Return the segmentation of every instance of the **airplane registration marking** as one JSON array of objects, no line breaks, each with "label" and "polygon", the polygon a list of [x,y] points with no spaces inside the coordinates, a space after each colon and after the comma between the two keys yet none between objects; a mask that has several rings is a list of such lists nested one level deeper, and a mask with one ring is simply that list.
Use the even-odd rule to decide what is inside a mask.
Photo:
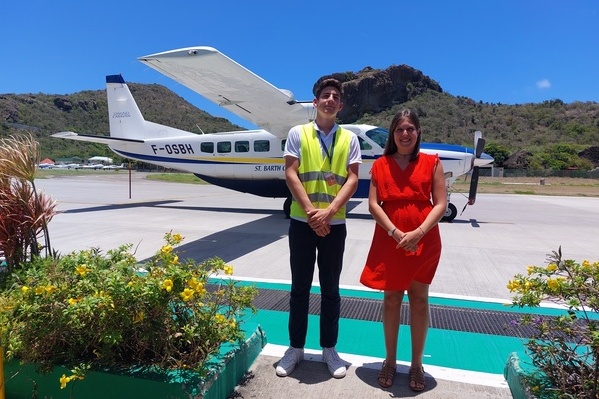
[{"label": "airplane registration marking", "polygon": [[195,153],[191,144],[166,144],[160,148],[156,145],[152,144],[151,147],[155,155],[158,151],[165,152],[170,155],[171,154],[195,154]]}]

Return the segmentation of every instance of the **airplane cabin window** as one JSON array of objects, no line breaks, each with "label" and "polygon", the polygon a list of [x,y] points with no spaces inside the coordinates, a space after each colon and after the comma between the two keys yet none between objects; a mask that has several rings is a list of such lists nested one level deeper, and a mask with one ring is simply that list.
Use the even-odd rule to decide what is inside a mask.
[{"label": "airplane cabin window", "polygon": [[383,128],[378,127],[370,130],[366,133],[367,136],[382,148],[385,148],[386,144],[387,138],[389,134],[388,130]]},{"label": "airplane cabin window", "polygon": [[358,136],[360,148],[362,150],[371,150],[372,148],[372,146],[362,138]]},{"label": "airplane cabin window", "polygon": [[266,140],[258,140],[254,141],[254,151],[257,152],[266,152],[270,151],[270,141]]},{"label": "airplane cabin window", "polygon": [[235,144],[235,152],[240,153],[249,152],[249,141],[236,141]]},{"label": "airplane cabin window", "polygon": [[214,151],[214,143],[210,142],[202,142],[200,145],[200,151],[204,153],[213,153]]},{"label": "airplane cabin window", "polygon": [[217,142],[217,152],[220,153],[230,153],[231,151],[231,142],[229,141],[225,141],[221,142]]}]

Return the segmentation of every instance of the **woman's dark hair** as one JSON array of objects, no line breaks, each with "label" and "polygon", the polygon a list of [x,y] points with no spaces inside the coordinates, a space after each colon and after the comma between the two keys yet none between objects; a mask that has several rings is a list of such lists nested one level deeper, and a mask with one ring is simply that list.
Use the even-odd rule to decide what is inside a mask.
[{"label": "woman's dark hair", "polygon": [[397,112],[391,123],[387,142],[384,151],[384,155],[391,155],[396,153],[398,149],[394,139],[394,132],[399,124],[406,120],[413,124],[416,129],[418,134],[417,138],[417,142],[411,155],[410,156],[410,161],[416,160],[420,151],[421,137],[421,129],[418,115],[413,111],[409,109],[405,109]]}]

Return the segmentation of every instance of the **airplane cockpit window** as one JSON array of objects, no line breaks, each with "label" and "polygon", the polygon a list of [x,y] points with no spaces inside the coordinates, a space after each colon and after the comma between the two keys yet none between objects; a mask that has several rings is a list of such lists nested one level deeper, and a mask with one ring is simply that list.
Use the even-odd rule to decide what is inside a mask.
[{"label": "airplane cockpit window", "polygon": [[284,151],[285,149],[286,139],[283,139],[281,142],[281,150]]},{"label": "airplane cockpit window", "polygon": [[371,150],[372,148],[372,146],[362,138],[360,137],[358,137],[360,148],[360,150]]},{"label": "airplane cockpit window", "polygon": [[236,141],[235,144],[235,152],[240,153],[249,152],[249,141]]},{"label": "airplane cockpit window", "polygon": [[220,153],[230,153],[231,151],[231,142],[229,141],[225,141],[221,142],[217,142],[217,152]]},{"label": "airplane cockpit window", "polygon": [[200,145],[200,151],[204,153],[213,153],[214,151],[214,143],[212,142],[202,142]]},{"label": "airplane cockpit window", "polygon": [[370,138],[372,140],[382,148],[385,148],[387,140],[389,134],[388,130],[380,127],[377,127],[366,132],[366,136]]},{"label": "airplane cockpit window", "polygon": [[266,152],[270,151],[270,141],[268,140],[258,140],[254,141],[254,151],[257,152]]}]

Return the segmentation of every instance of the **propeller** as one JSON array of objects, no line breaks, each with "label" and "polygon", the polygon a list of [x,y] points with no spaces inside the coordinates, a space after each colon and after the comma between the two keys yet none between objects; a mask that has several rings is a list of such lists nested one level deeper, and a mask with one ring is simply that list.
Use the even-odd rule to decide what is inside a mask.
[{"label": "propeller", "polygon": [[[474,166],[474,159],[473,164],[472,170],[471,181],[468,204],[472,206],[475,202],[478,183],[479,177],[479,166]],[[480,158],[483,152],[486,141],[482,137],[482,133],[479,131],[475,131],[475,158]]]},{"label": "propeller", "polygon": [[[476,199],[476,195],[479,177],[479,166],[475,166],[475,159],[473,159],[471,169],[471,181],[469,193],[468,201],[462,210],[462,212],[465,210],[466,206],[474,204]],[[474,134],[474,154],[476,159],[480,158],[484,150],[485,145],[486,141],[482,137],[482,132],[476,131]]]}]

